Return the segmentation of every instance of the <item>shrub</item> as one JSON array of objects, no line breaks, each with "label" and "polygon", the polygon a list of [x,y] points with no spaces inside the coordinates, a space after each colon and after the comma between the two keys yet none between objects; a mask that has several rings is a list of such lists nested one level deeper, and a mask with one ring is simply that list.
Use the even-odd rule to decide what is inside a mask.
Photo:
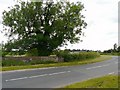
[{"label": "shrub", "polygon": [[63,57],[65,62],[73,61],[78,60],[82,60],[95,58],[100,56],[100,54],[96,52],[87,52],[73,53],[67,52],[61,51],[63,52],[58,52],[60,53],[56,55],[59,57]]},{"label": "shrub", "polygon": [[26,64],[22,61],[18,60],[2,60],[2,66],[17,66],[24,65]]}]

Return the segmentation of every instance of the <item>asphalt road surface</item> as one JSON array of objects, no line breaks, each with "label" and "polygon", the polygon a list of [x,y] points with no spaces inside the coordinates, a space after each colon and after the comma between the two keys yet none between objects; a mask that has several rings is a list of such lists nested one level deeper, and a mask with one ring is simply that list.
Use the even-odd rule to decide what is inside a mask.
[{"label": "asphalt road surface", "polygon": [[109,60],[96,63],[84,65],[76,66],[57,67],[48,68],[38,69],[29,70],[19,71],[3,72],[2,75],[2,87],[5,88],[55,88],[62,87],[69,84],[85,80],[101,76],[111,74],[118,74],[118,58],[119,57],[115,56],[113,58]]}]

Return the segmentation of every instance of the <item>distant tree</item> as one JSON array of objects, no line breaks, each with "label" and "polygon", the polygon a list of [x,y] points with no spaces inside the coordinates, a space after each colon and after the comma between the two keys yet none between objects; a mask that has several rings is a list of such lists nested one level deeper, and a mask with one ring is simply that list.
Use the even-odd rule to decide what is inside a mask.
[{"label": "distant tree", "polygon": [[106,50],[102,53],[112,53],[113,51],[113,49],[108,49],[110,50]]},{"label": "distant tree", "polygon": [[118,50],[117,49],[117,44],[115,42],[114,47],[114,51]]},{"label": "distant tree", "polygon": [[120,47],[119,45],[117,49],[118,51],[119,53],[120,51]]},{"label": "distant tree", "polygon": [[[76,43],[80,40],[80,36],[82,32],[82,29],[86,27],[86,22],[84,21],[84,17],[81,13],[81,12],[84,8],[84,7],[81,3],[81,2],[74,3],[58,1],[59,2],[52,2],[41,0],[41,2],[24,2],[20,1],[19,4],[14,5],[14,7],[12,7],[8,10],[3,12],[3,18],[4,32],[6,32],[6,34],[10,39],[8,43],[6,44],[5,49],[5,50],[9,51],[13,49],[14,48],[18,49],[21,51],[27,51],[32,50],[36,48],[39,56],[45,56],[50,55],[51,52],[59,46],[66,45],[67,45],[66,42],[75,43]],[[18,37],[17,38],[17,39],[14,38]]]}]

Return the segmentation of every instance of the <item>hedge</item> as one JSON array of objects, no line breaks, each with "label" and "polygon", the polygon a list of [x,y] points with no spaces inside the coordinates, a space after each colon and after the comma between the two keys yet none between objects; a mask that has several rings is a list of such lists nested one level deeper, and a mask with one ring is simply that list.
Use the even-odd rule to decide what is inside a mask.
[{"label": "hedge", "polygon": [[57,54],[58,57],[63,57],[65,62],[74,61],[78,60],[81,61],[79,60],[92,59],[100,56],[101,55],[97,52],[83,52],[75,53],[71,53],[63,51],[62,51],[58,53]]}]

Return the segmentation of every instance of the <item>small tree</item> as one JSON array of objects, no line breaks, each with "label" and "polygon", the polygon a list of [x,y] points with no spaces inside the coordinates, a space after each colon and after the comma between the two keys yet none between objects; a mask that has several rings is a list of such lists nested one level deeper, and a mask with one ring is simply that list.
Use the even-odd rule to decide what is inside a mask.
[{"label": "small tree", "polygon": [[[6,46],[6,50],[10,51],[13,47],[14,48],[21,50],[21,51],[24,50],[28,51],[33,49],[36,48],[39,56],[43,56],[50,55],[51,52],[59,46],[66,45],[67,42],[73,43],[77,43],[80,39],[80,36],[82,32],[82,29],[86,27],[86,22],[84,21],[84,17],[81,13],[84,7],[80,2],[74,3],[58,1],[60,2],[52,2],[46,1],[46,2],[42,0],[41,2],[20,2],[9,9],[9,11],[4,11],[3,14],[3,20],[4,30],[9,38],[11,38]],[[17,39],[14,38],[17,37]]]}]

